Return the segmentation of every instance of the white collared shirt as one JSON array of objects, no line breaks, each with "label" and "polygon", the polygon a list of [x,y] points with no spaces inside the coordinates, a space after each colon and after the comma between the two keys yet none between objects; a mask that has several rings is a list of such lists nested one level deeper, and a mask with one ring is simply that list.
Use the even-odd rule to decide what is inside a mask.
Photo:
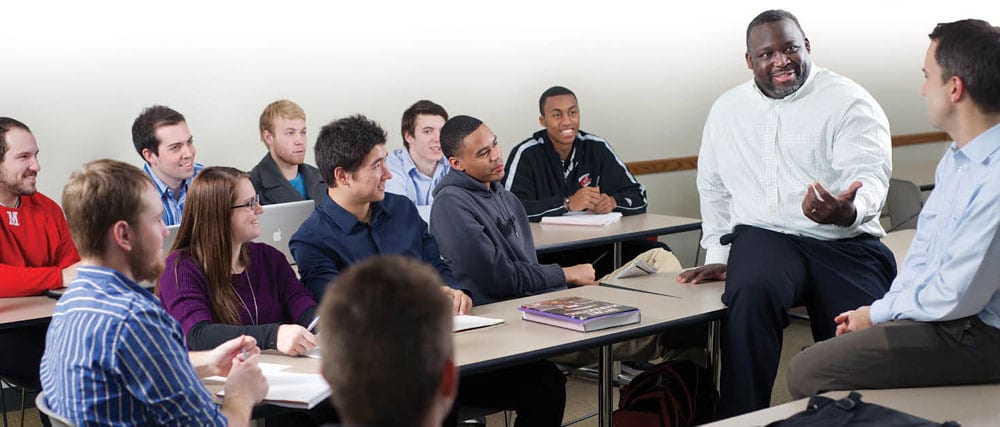
[{"label": "white collared shirt", "polygon": [[[866,90],[852,81],[814,64],[807,80],[800,89],[783,99],[773,99],[763,94],[751,80],[724,93],[713,105],[706,121],[699,155],[697,185],[699,190],[704,232],[702,242],[707,251],[706,263],[727,263],[729,247],[720,245],[719,238],[740,224],[825,240],[848,238],[864,233],[879,237],[885,235],[878,218],[886,197],[891,167],[891,140],[888,121],[880,106]],[[801,205],[809,185],[819,181],[833,196],[845,191],[854,180],[863,182],[854,200],[858,215],[850,227],[817,224],[803,215]]]}]

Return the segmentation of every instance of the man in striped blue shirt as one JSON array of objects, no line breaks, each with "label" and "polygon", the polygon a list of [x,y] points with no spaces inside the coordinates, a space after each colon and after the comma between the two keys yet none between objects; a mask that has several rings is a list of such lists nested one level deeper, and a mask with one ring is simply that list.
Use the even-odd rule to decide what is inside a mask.
[{"label": "man in striped blue shirt", "polygon": [[[71,233],[83,259],[77,276],[57,305],[48,331],[40,375],[48,406],[77,425],[248,425],[252,407],[266,395],[268,386],[257,364],[259,351],[253,338],[241,337],[229,341],[210,351],[187,353],[179,324],[164,311],[156,297],[136,283],[142,280],[155,280],[163,270],[162,239],[167,235],[162,219],[163,206],[151,181],[136,167],[114,160],[98,160],[85,165],[84,169],[73,174],[64,190],[62,201]],[[198,377],[228,374],[222,406],[218,407]]]},{"label": "man in striped blue shirt", "polygon": [[167,226],[175,225],[180,223],[185,202],[187,189],[196,174],[205,167],[195,162],[196,149],[192,135],[182,114],[166,106],[156,105],[145,109],[135,120],[132,127],[132,139],[136,150],[145,162],[143,166],[144,171],[152,180],[158,196],[164,207],[163,220]]}]

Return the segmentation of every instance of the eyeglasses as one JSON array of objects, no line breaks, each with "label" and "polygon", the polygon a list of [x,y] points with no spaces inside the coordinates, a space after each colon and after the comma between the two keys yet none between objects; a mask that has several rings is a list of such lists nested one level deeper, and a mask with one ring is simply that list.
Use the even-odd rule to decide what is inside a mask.
[{"label": "eyeglasses", "polygon": [[232,206],[231,208],[235,209],[240,208],[247,208],[251,210],[251,211],[255,211],[261,206],[259,194],[255,194],[253,198],[247,202],[242,204]]}]

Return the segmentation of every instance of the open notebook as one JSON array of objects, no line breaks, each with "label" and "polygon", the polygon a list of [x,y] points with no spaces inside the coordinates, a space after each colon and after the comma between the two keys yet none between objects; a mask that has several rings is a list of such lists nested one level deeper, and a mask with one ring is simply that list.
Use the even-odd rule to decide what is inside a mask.
[{"label": "open notebook", "polygon": [[[317,374],[284,372],[288,365],[261,363],[260,367],[269,385],[269,390],[262,403],[285,407],[301,409],[311,409],[330,396],[330,390],[329,386],[321,375]],[[225,380],[221,377],[210,377],[205,380]],[[216,395],[224,396],[224,390],[220,390]]]}]

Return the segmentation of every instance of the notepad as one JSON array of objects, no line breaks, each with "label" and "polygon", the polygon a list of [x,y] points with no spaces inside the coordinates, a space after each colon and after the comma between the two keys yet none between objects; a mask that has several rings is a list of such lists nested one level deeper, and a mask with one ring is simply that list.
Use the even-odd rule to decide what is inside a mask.
[{"label": "notepad", "polygon": [[504,319],[499,319],[476,316],[468,315],[456,315],[454,318],[453,332],[456,332],[487,327],[503,323]]},{"label": "notepad", "polygon": [[596,214],[586,213],[568,214],[560,216],[547,216],[542,218],[541,224],[566,225],[591,226],[606,226],[620,221],[622,216],[621,212],[611,212],[606,214]]},{"label": "notepad", "polygon": [[[291,408],[304,409],[311,409],[330,396],[330,389],[324,378],[318,374],[296,373],[278,371],[264,374],[270,387],[262,403]],[[224,396],[224,390],[220,390],[216,395]]]}]

